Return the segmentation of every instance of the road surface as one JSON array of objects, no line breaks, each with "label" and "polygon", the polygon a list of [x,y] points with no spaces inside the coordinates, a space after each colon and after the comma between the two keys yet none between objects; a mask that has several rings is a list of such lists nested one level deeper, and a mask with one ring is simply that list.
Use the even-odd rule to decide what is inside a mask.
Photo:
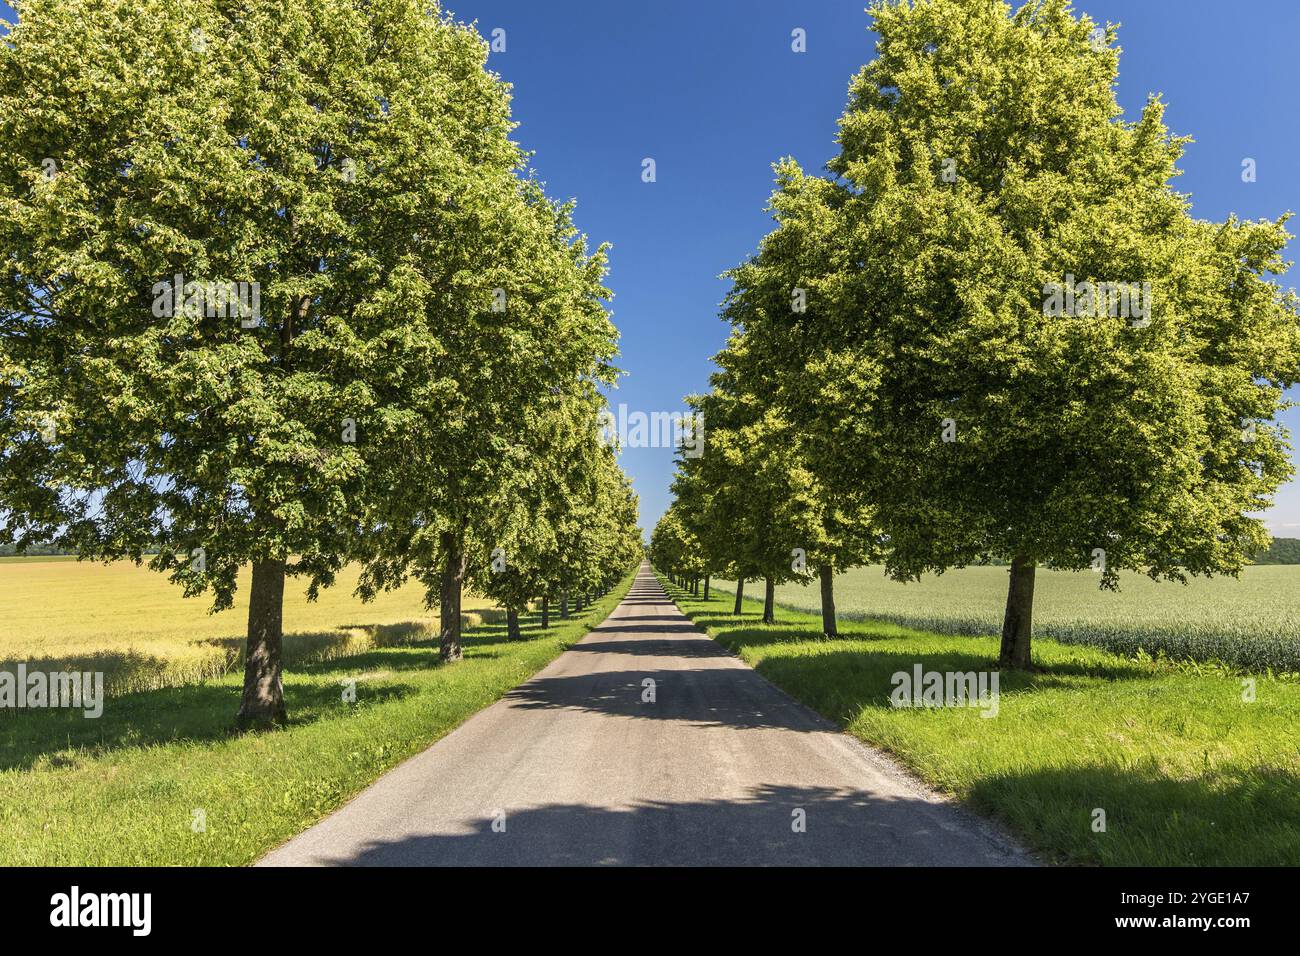
[{"label": "road surface", "polygon": [[527,682],[379,780],[347,805],[263,858],[261,865],[1026,865],[1032,860],[991,826],[927,792],[882,755],[868,749],[780,691],[690,623],[670,602],[647,565],[642,567],[629,594],[605,622]]}]

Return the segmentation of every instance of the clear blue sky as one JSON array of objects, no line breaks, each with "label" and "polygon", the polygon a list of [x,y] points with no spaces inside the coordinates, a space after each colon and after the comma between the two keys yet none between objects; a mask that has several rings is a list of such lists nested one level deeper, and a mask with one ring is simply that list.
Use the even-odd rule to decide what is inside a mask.
[{"label": "clear blue sky", "polygon": [[[722,346],[727,330],[716,314],[727,287],[717,276],[746,257],[771,225],[763,210],[771,185],[770,163],[791,154],[808,169],[819,169],[834,152],[833,138],[851,75],[874,54],[864,0],[658,0],[650,4],[619,0],[444,0],[459,20],[476,20],[482,33],[505,29],[507,51],[493,54],[489,66],[515,85],[516,133],[554,196],[578,199],[577,223],[593,240],[612,242],[613,316],[622,333],[622,367],[628,374],[611,400],[645,412],[678,410],[684,394],[706,388],[711,356]],[[1162,92],[1169,105],[1166,118],[1174,133],[1194,135],[1177,188],[1193,195],[1196,215],[1217,220],[1232,212],[1251,219],[1300,209],[1300,130],[1295,106],[1300,89],[1300,4],[1294,0],[1077,0],[1076,9],[1121,25],[1120,102],[1132,116],[1151,92]],[[649,530],[667,504],[673,457],[670,449],[628,449],[622,459],[641,497],[643,526]],[[1273,533],[1300,537],[1300,485],[1290,485],[1267,518]],[[647,156],[657,160],[657,183],[641,182],[641,162]],[[791,52],[791,31],[798,26],[807,31],[807,53]],[[1241,183],[1242,158],[1257,159],[1258,182]],[[1300,409],[1284,418],[1293,433],[1300,432]],[[1289,257],[1300,257],[1300,242],[1293,242]]]},{"label": "clear blue sky", "polygon": [[[848,81],[875,52],[864,0],[660,0],[645,4],[612,0],[445,0],[458,19],[477,20],[481,33],[506,30],[506,52],[492,54],[489,66],[514,85],[518,136],[553,195],[578,199],[577,222],[593,239],[613,243],[611,285],[627,377],[610,399],[644,411],[679,409],[683,394],[706,389],[711,357],[725,342],[726,328],[716,315],[727,285],[716,277],[748,255],[772,224],[762,210],[772,185],[770,163],[790,154],[808,169],[819,169],[833,155],[836,123],[846,101]],[[1245,0],[1227,5],[1209,0],[1076,0],[1075,9],[1121,25],[1120,103],[1131,116],[1152,92],[1164,93],[1171,130],[1196,137],[1185,157],[1178,189],[1192,194],[1197,216],[1219,220],[1232,211],[1250,219],[1300,209],[1300,128],[1295,107],[1300,89],[1300,4],[1294,0]],[[668,449],[628,449],[622,459],[641,497],[642,523],[648,532],[668,503],[673,454]],[[1300,488],[1290,485],[1267,518],[1273,533],[1300,537]],[[1242,158],[1257,159],[1258,181],[1247,185],[1240,178]],[[657,160],[657,183],[645,185],[639,176],[645,156]],[[790,35],[797,26],[807,30],[807,53],[792,53]],[[1293,433],[1300,432],[1299,409],[1285,417]],[[1288,257],[1300,258],[1300,241],[1295,241]]]}]

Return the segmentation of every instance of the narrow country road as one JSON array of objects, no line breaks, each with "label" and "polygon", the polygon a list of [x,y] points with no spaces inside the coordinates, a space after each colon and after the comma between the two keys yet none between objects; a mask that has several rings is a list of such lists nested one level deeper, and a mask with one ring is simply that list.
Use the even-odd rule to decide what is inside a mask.
[{"label": "narrow country road", "polygon": [[1031,859],[985,823],[929,794],[891,764],[784,694],[692,625],[668,599],[647,564],[643,565],[628,596],[604,623],[529,681],[381,779],[342,809],[268,855],[259,865],[1025,865]]}]

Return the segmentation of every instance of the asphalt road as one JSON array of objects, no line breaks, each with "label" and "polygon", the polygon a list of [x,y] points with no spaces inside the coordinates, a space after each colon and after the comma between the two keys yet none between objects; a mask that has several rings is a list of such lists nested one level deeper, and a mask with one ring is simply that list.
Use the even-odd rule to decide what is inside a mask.
[{"label": "asphalt road", "polygon": [[1022,865],[1031,860],[993,827],[927,792],[882,755],[865,747],[786,695],[693,626],[672,604],[646,565],[626,598],[604,623],[530,680],[426,750],[387,774],[343,808],[263,858],[259,865]]}]

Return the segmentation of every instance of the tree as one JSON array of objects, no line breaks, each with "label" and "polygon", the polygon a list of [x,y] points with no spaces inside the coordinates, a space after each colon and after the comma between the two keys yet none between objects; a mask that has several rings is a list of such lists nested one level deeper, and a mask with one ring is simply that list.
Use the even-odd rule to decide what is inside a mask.
[{"label": "tree", "polygon": [[844,195],[827,209],[838,220],[847,266],[836,285],[836,307],[808,314],[817,377],[810,389],[838,395],[833,453],[865,491],[890,542],[887,568],[900,579],[1003,555],[1012,560],[1000,666],[1029,667],[1034,573],[1037,565],[1100,570],[1102,586],[1115,588],[1122,568],[1160,579],[1237,572],[1268,541],[1257,513],[1291,472],[1283,429],[1272,421],[1300,367],[1300,308],[1267,277],[1283,271],[1284,222],[1200,221],[1170,184],[1185,140],[1169,135],[1154,97],[1134,122],[1124,120],[1113,96],[1119,62],[1114,30],[1072,15],[1065,0],[1026,4],[1014,13],[1000,0],[930,0],[873,5],[879,55],[853,81],[833,170]]},{"label": "tree", "polygon": [[637,502],[612,450],[597,439],[596,412],[601,406],[593,390],[557,407],[554,414],[536,416],[527,466],[488,524],[476,528],[477,558],[470,563],[470,579],[476,592],[498,600],[506,606],[509,638],[521,637],[517,613],[535,598],[548,602],[551,595],[567,589],[604,592],[616,582],[638,558],[640,533],[636,526]]},{"label": "tree", "polygon": [[[474,469],[512,436],[496,427],[536,406],[535,397],[612,348],[612,330],[599,304],[565,308],[604,266],[565,238],[567,217],[518,176],[524,156],[511,140],[507,87],[485,70],[485,46],[474,29],[451,22],[426,0],[357,5],[347,0],[247,0],[239,2],[32,0],[0,52],[0,430],[0,541],[53,542],[89,558],[145,560],[183,586],[187,595],[211,591],[217,610],[232,605],[239,568],[253,565],[241,724],[260,725],[285,720],[280,659],[284,578],[306,577],[310,598],[355,554],[383,563],[383,546],[406,540],[388,521],[411,518],[387,504],[422,484],[431,453],[440,490],[432,531],[454,533],[473,515],[452,507],[484,479]],[[409,430],[426,442],[427,455],[407,455]],[[546,349],[572,331],[582,341],[575,349]],[[526,397],[511,417],[499,409]]]},{"label": "tree", "polygon": [[690,565],[696,575],[728,567],[736,573],[739,590],[746,578],[762,577],[765,583],[763,623],[774,623],[774,584],[805,576],[807,549],[816,536],[819,513],[812,476],[804,468],[797,439],[776,411],[766,408],[758,393],[746,388],[741,379],[742,363],[732,360],[743,348],[743,342],[735,335],[715,360],[722,368],[710,378],[714,389],[706,395],[687,398],[706,435],[702,454],[694,458],[681,456],[674,491],[697,510],[683,510],[679,519],[696,544],[691,546]]},{"label": "tree", "polygon": [[687,530],[683,522],[679,503],[673,502],[661,517],[652,533],[649,551],[649,557],[654,566],[677,580],[693,572],[692,564],[696,559],[692,550],[698,543]]},{"label": "tree", "polygon": [[404,422],[401,438],[387,444],[380,469],[388,493],[375,501],[365,522],[368,529],[361,586],[364,597],[416,577],[441,610],[441,657],[448,662],[462,657],[460,598],[475,561],[480,568],[490,563],[492,550],[505,545],[494,537],[509,537],[511,524],[502,511],[513,507],[518,489],[535,477],[538,423],[564,411],[565,402],[585,395],[592,420],[571,427],[595,435],[594,409],[590,397],[594,385],[613,383],[616,334],[603,303],[610,293],[601,285],[607,266],[604,246],[591,252],[571,221],[572,204],[551,203],[531,179],[518,184],[516,202],[483,224],[492,252],[479,267],[463,270],[472,277],[484,269],[495,289],[489,297],[443,300],[434,320],[446,333],[445,347],[426,352],[424,369],[410,386],[421,396]]},{"label": "tree", "polygon": [[885,550],[870,499],[852,473],[873,449],[856,447],[852,470],[834,452],[845,429],[851,433],[855,423],[840,418],[840,388],[864,370],[839,368],[817,341],[818,322],[806,319],[810,310],[824,320],[843,304],[840,292],[849,263],[845,256],[841,212],[848,193],[839,184],[805,175],[791,159],[776,164],[777,186],[769,205],[778,227],[764,238],[758,254],[728,274],[734,283],[725,303],[724,314],[736,330],[727,349],[718,357],[734,387],[745,389],[752,401],[765,407],[778,438],[776,444],[797,467],[809,511],[803,529],[804,558],[819,576],[824,635],[838,635],[833,589],[834,573],[881,558]]}]

